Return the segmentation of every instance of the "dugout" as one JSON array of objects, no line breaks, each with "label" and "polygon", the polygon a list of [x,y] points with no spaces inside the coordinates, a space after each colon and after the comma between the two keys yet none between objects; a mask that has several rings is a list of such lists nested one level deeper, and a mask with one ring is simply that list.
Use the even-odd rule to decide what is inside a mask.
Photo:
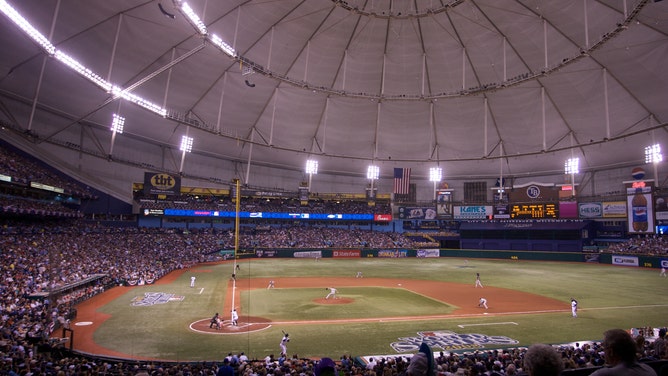
[{"label": "dugout", "polygon": [[501,250],[516,250],[562,252],[581,252],[584,245],[590,244],[591,221],[583,221],[577,220],[561,221],[556,220],[552,221],[484,221],[462,222],[460,226],[460,244],[462,249]]}]

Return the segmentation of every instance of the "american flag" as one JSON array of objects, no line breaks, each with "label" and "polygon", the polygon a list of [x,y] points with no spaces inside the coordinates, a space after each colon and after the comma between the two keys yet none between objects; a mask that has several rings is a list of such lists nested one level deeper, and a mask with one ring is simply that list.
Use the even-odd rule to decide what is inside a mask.
[{"label": "american flag", "polygon": [[401,194],[405,195],[409,194],[410,180],[410,176],[411,168],[394,168],[394,188],[393,190],[394,194]]}]

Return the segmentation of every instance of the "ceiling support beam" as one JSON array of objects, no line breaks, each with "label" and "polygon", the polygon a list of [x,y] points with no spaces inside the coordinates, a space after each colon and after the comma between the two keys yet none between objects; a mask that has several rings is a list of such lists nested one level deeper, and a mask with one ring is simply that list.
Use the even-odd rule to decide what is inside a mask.
[{"label": "ceiling support beam", "polygon": [[[35,113],[43,79],[44,73],[49,56],[45,55],[43,59],[41,67],[37,84],[33,98],[31,110],[27,126],[27,130],[31,131]],[[62,1],[58,0],[56,6],[50,30],[48,39],[52,40],[55,27],[58,15],[61,2]]]}]

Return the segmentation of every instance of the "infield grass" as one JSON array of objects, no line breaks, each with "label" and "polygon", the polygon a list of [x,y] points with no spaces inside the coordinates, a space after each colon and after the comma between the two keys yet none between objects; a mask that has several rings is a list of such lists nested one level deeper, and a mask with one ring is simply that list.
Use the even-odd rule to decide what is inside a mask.
[{"label": "infield grass", "polygon": [[[415,337],[418,332],[447,331],[509,337],[520,342],[516,346],[527,346],[533,343],[564,343],[599,339],[608,328],[655,327],[668,325],[668,279],[659,277],[659,270],[593,264],[498,260],[458,259],[454,258],[410,259],[323,259],[318,262],[312,260],[284,259],[241,261],[237,275],[241,284],[245,278],[279,279],[283,277],[354,277],[358,269],[367,277],[413,279],[455,282],[473,286],[475,272],[480,273],[484,284],[538,294],[568,302],[571,296],[577,298],[580,306],[579,318],[573,319],[568,311],[555,313],[460,317],[431,320],[372,322],[344,322],[333,324],[280,324],[258,332],[229,335],[201,334],[188,329],[191,322],[207,318],[222,308],[233,267],[232,263],[196,266],[171,284],[138,287],[97,310],[112,315],[96,332],[94,338],[99,345],[137,357],[181,361],[220,360],[229,352],[244,352],[253,358],[262,358],[269,354],[278,355],[282,329],[292,336],[287,353],[307,357],[339,357],[344,354],[355,356],[398,353],[389,345],[405,337]],[[323,289],[259,289],[240,295],[247,314],[285,321],[419,315],[444,314],[453,307],[401,289],[366,287],[346,288],[345,296],[354,298],[354,302],[334,311],[330,306],[313,304],[312,300],[327,295]],[[183,300],[145,307],[131,307],[132,299],[146,292],[163,292],[183,296]],[[197,276],[197,288],[189,288],[190,275]]]}]

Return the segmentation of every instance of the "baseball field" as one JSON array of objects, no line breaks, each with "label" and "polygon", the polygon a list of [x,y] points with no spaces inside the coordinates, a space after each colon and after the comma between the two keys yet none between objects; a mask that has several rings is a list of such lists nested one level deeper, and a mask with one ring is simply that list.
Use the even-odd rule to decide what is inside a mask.
[{"label": "baseball field", "polygon": [[[668,325],[668,278],[660,277],[657,269],[602,265],[591,263],[574,263],[446,258],[362,259],[326,259],[253,259],[201,265],[174,272],[152,285],[114,288],[79,305],[77,318],[71,323],[74,349],[88,353],[115,357],[181,361],[221,360],[226,354],[244,352],[252,358],[263,358],[269,354],[280,355],[279,343],[284,332],[289,333],[288,356],[337,358],[344,354],[356,356],[413,354],[422,341],[429,343],[435,352],[525,346],[539,342],[556,344],[600,339],[603,331],[610,328],[655,327]],[[217,311],[224,320],[220,329],[210,328],[210,319]],[[579,307],[577,319],[571,316],[570,298],[578,299]],[[230,323],[232,306],[239,312],[238,326]],[[337,288],[337,298],[325,299],[328,286]],[[484,288],[474,288],[475,273],[480,273]],[[488,309],[477,306],[481,296],[487,299]],[[274,288],[268,288],[270,279],[275,281]],[[196,286],[190,287],[193,275]]]}]

